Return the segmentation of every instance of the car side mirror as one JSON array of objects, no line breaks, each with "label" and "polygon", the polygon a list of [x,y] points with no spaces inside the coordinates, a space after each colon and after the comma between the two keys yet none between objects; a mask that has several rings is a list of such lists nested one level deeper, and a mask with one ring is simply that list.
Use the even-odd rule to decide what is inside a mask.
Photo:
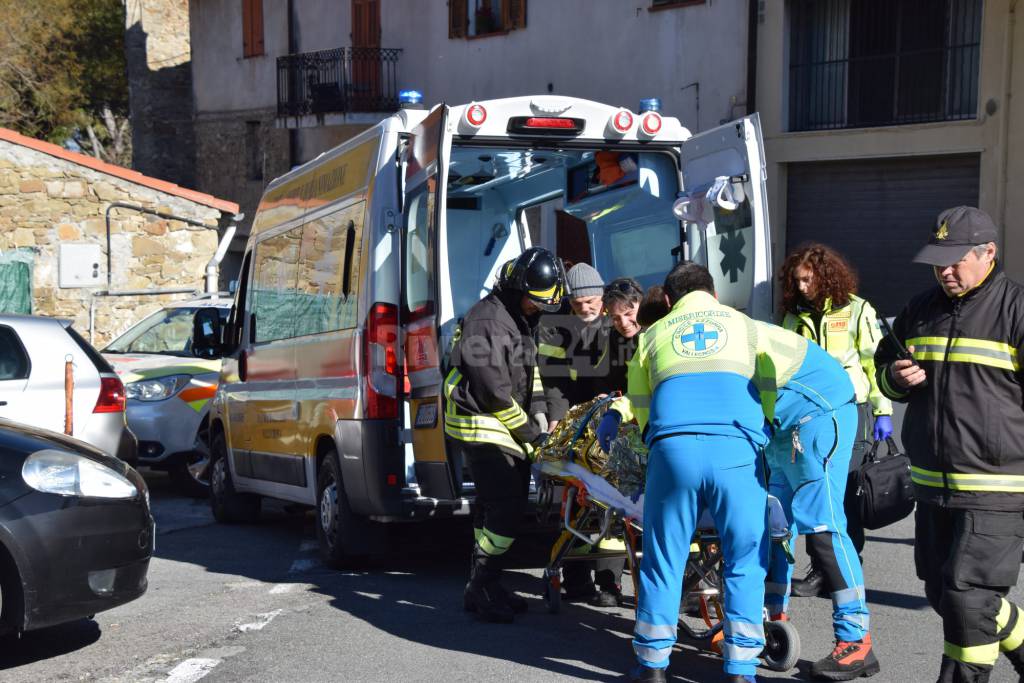
[{"label": "car side mirror", "polygon": [[201,308],[195,314],[193,320],[192,353],[195,357],[211,359],[218,358],[223,355],[223,328],[218,308]]}]

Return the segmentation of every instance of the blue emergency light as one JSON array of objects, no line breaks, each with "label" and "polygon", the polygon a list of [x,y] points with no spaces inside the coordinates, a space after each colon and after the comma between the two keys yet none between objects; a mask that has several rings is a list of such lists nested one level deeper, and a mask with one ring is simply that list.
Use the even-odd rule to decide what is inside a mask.
[{"label": "blue emergency light", "polygon": [[417,90],[410,89],[406,90],[401,90],[398,95],[398,98],[400,105],[418,105],[422,103],[423,99],[423,94]]},{"label": "blue emergency light", "polygon": [[639,113],[644,113],[649,111],[660,112],[661,108],[661,102],[660,98],[645,98],[640,101]]}]

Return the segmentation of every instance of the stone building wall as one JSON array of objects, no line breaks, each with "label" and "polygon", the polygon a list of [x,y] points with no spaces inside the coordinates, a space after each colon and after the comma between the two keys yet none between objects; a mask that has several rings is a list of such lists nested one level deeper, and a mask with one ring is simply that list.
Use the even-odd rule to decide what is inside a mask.
[{"label": "stone building wall", "polygon": [[125,0],[126,18],[125,48],[130,101],[133,153],[133,168],[149,176],[165,179],[185,187],[195,187],[195,140],[193,124],[193,101],[188,0]]},{"label": "stone building wall", "polygon": [[[95,295],[107,289],[105,211],[111,202],[123,201],[204,223],[208,228],[142,214],[131,209],[115,208],[111,213],[111,290],[184,287],[204,290],[205,267],[218,245],[218,229],[230,217],[213,208],[0,139],[0,251],[30,247],[34,252],[32,313],[73,319],[75,328],[88,338],[90,331],[90,303],[94,301],[93,343],[99,347],[168,301],[189,297],[185,295],[109,297]],[[59,245],[63,243],[92,243],[101,245],[100,284],[92,288],[59,288]]]}]

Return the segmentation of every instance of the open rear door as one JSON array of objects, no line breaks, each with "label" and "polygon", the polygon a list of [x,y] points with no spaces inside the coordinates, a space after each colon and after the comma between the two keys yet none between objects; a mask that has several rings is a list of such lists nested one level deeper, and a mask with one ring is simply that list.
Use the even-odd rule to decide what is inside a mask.
[{"label": "open rear door", "polygon": [[424,121],[412,131],[404,153],[405,183],[401,256],[402,286],[400,309],[406,382],[405,389],[415,462],[415,474],[422,496],[450,500],[456,496],[456,473],[446,453],[443,425],[442,377],[438,342],[439,280],[447,276],[447,268],[441,269],[438,253],[446,253],[440,242],[445,217],[447,176],[452,136],[447,129],[448,107],[442,104],[433,109]]},{"label": "open rear door", "polygon": [[765,167],[761,129],[758,115],[754,114],[692,137],[681,145],[684,198],[675,205],[685,227],[684,257],[707,265],[713,276],[720,301],[759,319],[770,320],[773,315],[771,268],[771,239],[765,187]]}]

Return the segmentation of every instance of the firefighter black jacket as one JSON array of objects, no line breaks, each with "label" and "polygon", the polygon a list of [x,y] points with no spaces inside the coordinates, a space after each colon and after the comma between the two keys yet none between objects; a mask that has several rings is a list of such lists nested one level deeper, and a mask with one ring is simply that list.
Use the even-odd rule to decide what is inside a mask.
[{"label": "firefighter black jacket", "polygon": [[917,499],[952,507],[997,510],[1024,510],[1024,397],[1021,362],[1024,352],[1024,287],[1008,279],[997,267],[979,286],[960,297],[950,298],[939,286],[915,297],[893,322],[893,333],[906,347],[914,346],[914,359],[926,371],[928,383],[903,392],[894,388],[889,367],[900,355],[892,337],[885,337],[875,353],[876,371],[881,390],[892,399],[908,403],[901,436],[911,463]]},{"label": "firefighter black jacket", "polygon": [[[496,289],[472,307],[463,320],[459,337],[452,350],[450,366],[456,374],[449,373],[448,401],[456,416],[446,416],[446,431],[449,435],[466,441],[491,443],[518,457],[523,457],[528,450],[516,446],[531,444],[541,433],[539,426],[529,417],[537,413],[546,413],[546,406],[537,368],[537,315],[528,317],[522,314],[519,303],[522,295],[514,290],[506,292]],[[497,418],[513,437],[515,442],[489,434],[500,427],[490,422],[490,418]],[[457,418],[461,416],[483,416],[488,421],[475,424]],[[526,413],[527,420],[521,421],[517,407]],[[456,427],[460,424],[469,426],[461,432]]]}]

